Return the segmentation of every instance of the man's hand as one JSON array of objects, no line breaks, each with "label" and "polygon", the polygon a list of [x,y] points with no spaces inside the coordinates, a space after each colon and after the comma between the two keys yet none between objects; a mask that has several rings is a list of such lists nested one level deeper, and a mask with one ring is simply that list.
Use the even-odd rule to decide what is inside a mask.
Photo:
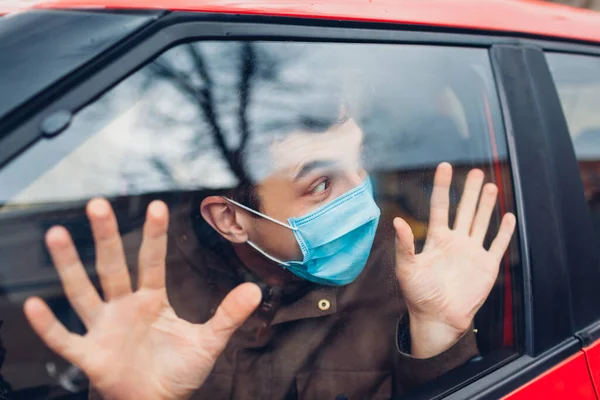
[{"label": "man's hand", "polygon": [[422,253],[415,255],[414,238],[409,225],[399,217],[394,220],[396,232],[396,272],[409,311],[412,355],[419,358],[433,357],[450,347],[470,326],[476,313],[487,298],[497,277],[501,260],[508,246],[515,227],[515,216],[509,213],[504,216],[498,233],[489,250],[482,247],[497,197],[497,187],[493,184],[486,184],[480,197],[484,176],[481,170],[475,169],[469,172],[453,229],[448,226],[449,204],[449,191],[452,178],[452,167],[447,163],[442,163],[437,168],[431,202],[430,220],[426,242]]},{"label": "man's hand", "polygon": [[69,301],[88,329],[86,336],[69,333],[40,298],[28,299],[24,307],[26,316],[36,332],[51,349],[69,361],[79,366],[88,376],[93,385],[105,399],[184,399],[202,385],[232,334],[250,316],[261,300],[260,288],[252,284],[242,284],[227,295],[211,320],[204,324],[195,325],[179,318],[169,304],[165,286],[165,263],[167,243],[168,209],[163,202],[153,202],[148,208],[138,265],[139,270],[138,289],[133,292],[115,216],[107,200],[97,199],[88,204],[87,213],[91,222],[97,257],[97,270],[104,295],[102,300],[87,276],[68,232],[63,227],[55,227],[47,232],[46,241]]}]

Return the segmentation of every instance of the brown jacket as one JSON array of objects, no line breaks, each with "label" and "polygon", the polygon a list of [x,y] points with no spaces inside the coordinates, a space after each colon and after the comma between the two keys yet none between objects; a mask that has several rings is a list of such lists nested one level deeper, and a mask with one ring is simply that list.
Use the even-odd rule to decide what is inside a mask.
[{"label": "brown jacket", "polygon": [[[364,271],[356,281],[345,287],[332,288],[306,284],[282,289],[263,287],[264,299],[259,309],[233,337],[205,383],[191,399],[277,400],[308,399],[386,399],[433,379],[477,356],[474,333],[470,330],[445,352],[433,358],[424,360],[411,357],[406,345],[407,325],[403,322],[406,310],[394,272],[393,245],[378,238]],[[224,260],[200,247],[191,225],[189,205],[175,210],[171,217],[169,252],[167,258],[167,292],[172,306],[179,316],[191,322],[203,323],[210,318],[226,294],[246,278],[241,277],[239,263],[233,255]],[[125,239],[128,257],[136,258],[140,239],[138,235],[134,240]]]}]

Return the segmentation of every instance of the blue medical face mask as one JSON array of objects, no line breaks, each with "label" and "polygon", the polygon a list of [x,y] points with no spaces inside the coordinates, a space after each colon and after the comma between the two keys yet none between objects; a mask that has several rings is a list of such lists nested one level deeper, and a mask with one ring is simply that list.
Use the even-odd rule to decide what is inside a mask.
[{"label": "blue medical face mask", "polygon": [[268,254],[248,239],[247,243],[266,257],[282,266],[301,278],[323,285],[339,286],[351,283],[360,275],[367,261],[373,242],[380,215],[380,210],[374,200],[370,179],[366,178],[362,184],[353,189],[320,208],[302,217],[288,219],[288,225],[230,199],[226,200],[250,212],[293,231],[303,255],[303,261],[282,261]]}]

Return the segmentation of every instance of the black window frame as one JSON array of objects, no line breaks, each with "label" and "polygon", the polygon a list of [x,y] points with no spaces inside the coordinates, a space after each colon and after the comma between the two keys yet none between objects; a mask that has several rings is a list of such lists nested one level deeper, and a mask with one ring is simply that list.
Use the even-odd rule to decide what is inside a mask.
[{"label": "black window frame", "polygon": [[[36,103],[39,108],[31,113],[0,140],[0,167],[41,137],[40,123],[57,110],[77,112],[95,100],[156,55],[177,44],[194,39],[288,40],[435,45],[486,48],[489,52],[501,103],[511,165],[515,206],[519,215],[518,236],[522,265],[520,279],[514,281],[523,313],[522,340],[518,348],[521,353],[505,359],[484,372],[475,375],[476,365],[468,365],[440,379],[436,384],[402,398],[494,398],[509,393],[530,379],[580,350],[581,346],[573,316],[574,290],[581,278],[580,273],[570,274],[570,266],[580,260],[574,252],[583,250],[585,254],[591,254],[589,243],[579,246],[564,238],[568,232],[579,238],[579,231],[573,232],[577,224],[566,221],[571,203],[564,195],[573,189],[577,205],[583,198],[583,189],[568,182],[579,177],[572,147],[563,148],[566,139],[570,140],[556,91],[543,56],[543,50],[551,49],[576,53],[600,53],[600,47],[586,43],[513,36],[496,32],[478,32],[418,26],[278,17],[227,15],[181,12],[172,12],[164,15],[101,55],[71,78],[65,79],[58,88],[44,92],[44,102]],[[559,211],[548,230],[549,209],[538,213],[535,208],[544,199],[552,202],[553,210]],[[570,300],[556,310],[549,307],[545,301],[556,302],[556,293],[564,293]],[[547,249],[555,249],[561,256],[554,258],[546,255],[543,266],[534,268]],[[537,111],[528,117],[518,110],[523,104],[532,106]],[[547,154],[555,155],[560,149],[569,153],[557,162],[548,159]],[[585,213],[576,213],[577,223],[592,226],[585,221]],[[539,73],[518,74],[517,66]],[[555,330],[552,321],[561,320],[561,329]],[[600,318],[600,309],[587,320]],[[584,300],[592,297],[586,292],[580,296]],[[553,319],[545,318],[543,313],[553,313]],[[533,163],[530,152],[537,157]],[[546,237],[536,236],[545,231]]]}]

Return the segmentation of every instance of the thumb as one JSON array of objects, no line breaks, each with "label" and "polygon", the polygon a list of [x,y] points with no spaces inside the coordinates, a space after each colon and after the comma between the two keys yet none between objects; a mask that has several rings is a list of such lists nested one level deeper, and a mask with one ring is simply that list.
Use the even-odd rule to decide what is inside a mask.
[{"label": "thumb", "polygon": [[248,318],[255,310],[260,303],[262,296],[261,290],[256,284],[250,283],[244,283],[233,290],[227,295],[218,308],[214,316],[205,324],[215,335],[217,339],[225,345],[233,334]]},{"label": "thumb", "polygon": [[393,224],[396,231],[396,239],[395,243],[396,259],[396,264],[405,263],[412,263],[415,256],[414,235],[408,223],[403,218],[394,218]]}]

